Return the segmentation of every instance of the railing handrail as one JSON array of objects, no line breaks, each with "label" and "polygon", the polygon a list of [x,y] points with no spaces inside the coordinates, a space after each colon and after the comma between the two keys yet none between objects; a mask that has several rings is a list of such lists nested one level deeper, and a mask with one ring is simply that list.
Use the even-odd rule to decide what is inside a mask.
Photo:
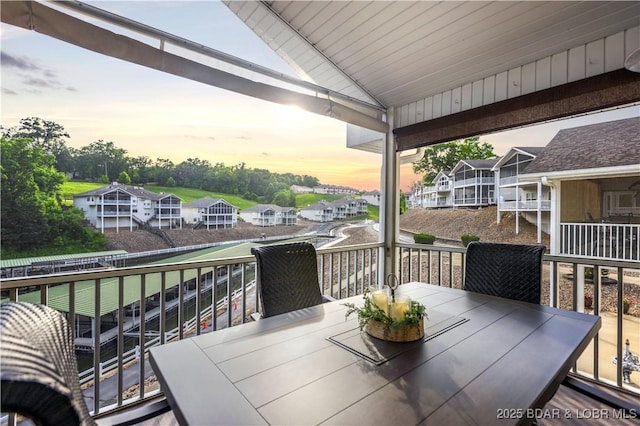
[{"label": "railing handrail", "polygon": [[[126,333],[143,333],[148,338],[143,349],[119,349],[119,359],[107,360],[103,357],[96,363],[98,357],[94,357],[93,369],[83,370],[81,379],[84,383],[89,382],[97,369],[101,375],[111,369],[118,369],[118,375],[127,362],[142,358],[146,350],[151,346],[203,333],[200,321],[212,322],[211,330],[215,330],[218,321],[219,328],[234,324],[239,318],[241,322],[249,320],[247,312],[257,308],[253,292],[247,291],[255,285],[252,266],[256,259],[251,254],[224,258],[133,266],[104,270],[67,272],[54,274],[0,279],[0,289],[9,291],[9,297],[21,297],[17,290],[29,286],[39,286],[44,289],[60,284],[84,281],[116,280],[131,276],[193,270],[188,277],[180,275],[182,281],[168,282],[160,289],[160,307],[151,307],[141,300],[139,318],[141,329],[126,328],[120,338]],[[383,242],[374,242],[355,245],[323,247],[317,249],[322,286],[338,299],[362,292],[366,287],[377,284]],[[466,249],[459,244],[450,246],[398,242],[396,254],[400,271],[399,282],[419,281],[442,285],[461,285]],[[640,271],[640,263],[633,261],[590,258],[575,256],[545,254],[542,261],[557,266],[564,264],[577,265],[579,271],[583,266],[617,269],[617,274],[627,270]],[[187,296],[206,290],[204,275],[216,270],[227,271],[227,276],[237,275],[238,281],[233,288],[214,272],[209,290],[219,290],[216,296],[211,292],[193,316],[183,317],[182,309],[186,306]],[[166,327],[146,324],[156,313],[155,308],[167,315],[171,304],[176,300],[180,303],[177,327],[175,321]],[[581,310],[582,293],[576,285],[581,283],[580,273],[573,277],[574,309]],[[165,292],[178,283],[179,296],[175,298],[165,298]],[[102,395],[100,381],[94,383],[94,401],[100,401]],[[102,335],[90,337],[97,348],[102,346]],[[119,327],[126,322],[122,308],[117,315]],[[93,408],[101,413],[111,411],[113,407],[98,407]],[[549,304],[559,305],[557,294],[550,297]],[[594,363],[609,361],[595,355]],[[622,299],[617,298],[617,309],[622,309]],[[152,394],[146,392],[139,397],[143,399]],[[43,291],[43,301],[47,302],[47,293]],[[594,303],[599,298],[597,291],[594,295]],[[620,343],[622,338],[619,334],[615,341]],[[619,312],[617,321],[621,323],[622,317]],[[166,319],[161,317],[161,323],[166,325]],[[621,369],[616,380],[621,380]],[[424,269],[428,269],[424,275],[420,275]],[[620,381],[617,387],[623,389]],[[239,270],[235,265],[243,265]],[[453,272],[455,263],[456,276]]]},{"label": "railing handrail", "polygon": [[244,255],[246,256],[229,257],[205,260],[177,262],[172,263],[123,267],[110,269],[63,272],[55,274],[51,274],[32,276],[4,278],[0,279],[0,283],[3,289],[9,289],[27,286],[52,285],[68,283],[70,281],[84,281],[97,279],[126,277],[132,275],[139,275],[174,271],[184,269],[209,268],[231,264],[249,263],[255,261],[254,255]]}]

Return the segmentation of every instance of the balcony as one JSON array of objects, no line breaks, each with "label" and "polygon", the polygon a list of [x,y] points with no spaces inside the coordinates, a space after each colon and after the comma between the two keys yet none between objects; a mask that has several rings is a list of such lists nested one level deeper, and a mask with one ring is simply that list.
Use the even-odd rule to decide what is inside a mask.
[{"label": "balcony", "polygon": [[512,185],[518,182],[518,176],[510,176],[508,177],[500,177],[499,184],[501,186]]},{"label": "balcony", "polygon": [[640,261],[640,224],[585,223],[560,223],[560,254],[564,255],[615,260],[621,260]]},{"label": "balcony", "polygon": [[[537,211],[538,207],[538,203],[535,199],[530,201],[503,201],[499,203],[499,210],[513,211],[520,210],[518,211],[528,210],[533,211]],[[551,201],[545,200],[540,202],[540,207],[542,211],[550,211],[551,205]]]},{"label": "balcony", "polygon": [[[127,404],[156,397],[161,393],[145,357],[150,347],[250,321],[250,314],[256,310],[254,278],[255,257],[244,255],[231,258],[120,268],[115,269],[7,279],[0,281],[3,300],[20,300],[47,304],[64,312],[74,328],[79,355],[81,382],[92,390],[88,408],[97,416],[116,411]],[[622,367],[612,363],[613,357],[622,357],[623,343],[638,326],[638,306],[630,314],[623,314],[623,298],[640,287],[640,263],[560,256],[546,256],[542,304],[601,315],[604,325],[599,335],[585,352],[573,370],[576,374],[607,385],[624,394],[640,395],[638,384],[623,382]],[[361,294],[364,289],[377,284],[382,243],[373,243],[351,246],[318,249],[319,279],[326,293],[341,298]],[[416,281],[458,288],[462,287],[465,252],[463,248],[399,244],[396,253],[400,283]],[[598,271],[609,270],[608,281],[589,281],[582,272],[585,265]],[[593,294],[592,308],[584,307],[584,293]],[[137,374],[124,374],[128,369],[135,369]],[[117,391],[110,391],[115,383]],[[611,286],[611,280],[619,285]]]}]

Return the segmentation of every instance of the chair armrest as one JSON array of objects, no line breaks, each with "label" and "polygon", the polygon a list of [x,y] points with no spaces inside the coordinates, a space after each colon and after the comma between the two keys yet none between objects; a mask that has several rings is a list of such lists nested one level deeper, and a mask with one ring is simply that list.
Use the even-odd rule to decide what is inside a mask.
[{"label": "chair armrest", "polygon": [[324,302],[328,302],[334,301],[338,300],[333,297],[325,294],[326,295],[322,295]]}]

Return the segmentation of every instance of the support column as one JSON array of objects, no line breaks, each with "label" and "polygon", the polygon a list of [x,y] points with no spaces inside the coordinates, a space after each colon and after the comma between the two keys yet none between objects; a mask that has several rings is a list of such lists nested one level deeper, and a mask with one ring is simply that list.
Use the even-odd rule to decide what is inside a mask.
[{"label": "support column", "polygon": [[396,243],[399,237],[399,155],[396,151],[396,144],[393,132],[394,124],[394,108],[390,107],[387,111],[387,120],[389,127],[385,140],[383,154],[381,176],[382,200],[382,207],[380,217],[380,236],[384,244],[379,255],[379,260],[383,261],[378,269],[378,282],[381,286],[385,281],[386,276],[393,273],[397,275],[398,269],[396,254]]},{"label": "support column", "polygon": [[[560,229],[561,211],[560,207],[561,191],[561,182],[553,182],[548,180],[546,176],[541,177],[541,183],[550,187],[551,194],[550,211],[550,227],[549,231],[550,239],[550,255],[558,255],[560,251]],[[550,275],[556,279],[554,280],[550,280],[551,283],[556,282],[560,279],[559,275],[559,271],[554,269],[554,263],[550,263]],[[551,285],[550,292],[550,300],[553,300],[555,295],[555,288]]]},{"label": "support column", "polygon": [[495,171],[494,176],[495,197],[497,204],[496,215],[497,213],[496,222],[499,225],[501,221],[501,213],[502,201],[501,194],[500,175],[500,171],[499,169]]},{"label": "support column", "polygon": [[542,182],[538,180],[537,185],[537,243],[541,244],[542,238],[542,229],[541,231],[542,223]]},{"label": "support column", "polygon": [[519,208],[521,194],[520,187],[517,182],[515,188],[515,216],[516,222],[515,233],[519,235],[519,221],[520,223]]}]

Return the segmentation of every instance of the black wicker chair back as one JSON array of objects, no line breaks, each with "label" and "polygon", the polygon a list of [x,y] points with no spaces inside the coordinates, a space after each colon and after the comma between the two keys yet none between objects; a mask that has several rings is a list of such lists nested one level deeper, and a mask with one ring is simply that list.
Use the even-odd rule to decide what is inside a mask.
[{"label": "black wicker chair back", "polygon": [[496,243],[471,242],[467,248],[464,289],[470,291],[522,301],[539,304],[541,299],[542,259],[545,250],[545,246],[535,245],[523,245]]},{"label": "black wicker chair back", "polygon": [[322,295],[319,284],[316,252],[314,246],[307,242],[292,243],[266,246],[252,248],[251,252],[256,256],[256,276],[262,316],[267,317],[321,304],[325,301]]},{"label": "black wicker chair back", "polygon": [[80,388],[72,330],[63,314],[47,306],[22,302],[7,302],[0,305],[0,386],[1,400],[0,411],[4,413],[18,413],[28,417],[36,424],[46,426],[73,425],[124,426],[136,425],[170,411],[170,407],[165,397],[161,395],[150,399],[129,404],[126,408],[92,417],[89,412]]},{"label": "black wicker chair back", "polygon": [[57,311],[46,306],[19,302],[8,302],[0,305],[0,340],[1,412],[18,412],[34,420],[36,424],[56,426],[61,425],[91,425],[95,424],[89,413],[80,388],[72,332],[65,318]]}]

